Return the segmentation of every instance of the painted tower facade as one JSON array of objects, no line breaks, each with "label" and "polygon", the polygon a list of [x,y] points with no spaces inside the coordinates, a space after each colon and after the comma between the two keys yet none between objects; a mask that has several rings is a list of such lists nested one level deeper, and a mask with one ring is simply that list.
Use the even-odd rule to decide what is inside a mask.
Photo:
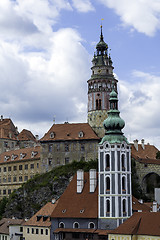
[{"label": "painted tower facade", "polygon": [[99,229],[114,229],[122,223],[131,216],[132,212],[132,206],[131,183],[131,151],[130,146],[126,138],[121,131],[124,127],[125,123],[119,116],[118,103],[117,93],[113,90],[111,91],[109,100],[110,108],[107,119],[104,122],[104,127],[106,131],[105,135],[99,145],[98,155],[99,169],[99,192],[98,196],[99,208]]},{"label": "painted tower facade", "polygon": [[97,135],[101,138],[105,135],[104,134],[103,122],[107,117],[107,112],[109,109],[109,95],[113,87],[116,92],[117,92],[117,83],[118,81],[114,78],[113,71],[114,67],[112,65],[112,61],[110,56],[108,53],[108,45],[104,42],[103,38],[102,27],[101,25],[101,30],[100,39],[99,43],[96,46],[96,52],[94,55],[92,62],[92,68],[91,66],[92,73],[91,77],[88,81],[88,122]]}]

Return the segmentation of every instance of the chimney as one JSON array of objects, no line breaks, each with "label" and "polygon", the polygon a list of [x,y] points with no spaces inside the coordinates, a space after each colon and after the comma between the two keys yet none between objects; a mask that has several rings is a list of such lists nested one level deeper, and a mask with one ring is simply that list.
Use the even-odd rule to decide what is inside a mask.
[{"label": "chimney", "polygon": [[1,121],[3,121],[3,115],[1,115]]},{"label": "chimney", "polygon": [[36,140],[38,141],[39,139],[39,135],[35,135]]},{"label": "chimney", "polygon": [[136,139],[137,140],[133,140],[135,149],[136,149],[137,152],[138,150],[138,140]]},{"label": "chimney", "polygon": [[141,145],[143,150],[145,149],[144,140],[143,138],[141,141]]},{"label": "chimney", "polygon": [[77,193],[81,193],[83,189],[84,185],[84,171],[80,169],[80,170],[77,171]]},{"label": "chimney", "polygon": [[90,181],[90,193],[93,193],[95,191],[97,183],[96,173],[96,169],[90,169],[89,173]]},{"label": "chimney", "polygon": [[157,202],[155,201],[153,201],[152,212],[157,212]]}]

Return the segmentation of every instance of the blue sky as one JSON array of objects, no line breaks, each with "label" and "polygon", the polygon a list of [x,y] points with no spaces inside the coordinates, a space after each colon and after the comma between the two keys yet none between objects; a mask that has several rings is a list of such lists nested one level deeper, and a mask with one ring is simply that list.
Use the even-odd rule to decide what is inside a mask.
[{"label": "blue sky", "polygon": [[72,122],[87,122],[87,81],[90,77],[91,73],[90,68],[92,59],[96,44],[99,40],[101,19],[102,19],[104,38],[110,49],[114,67],[114,73],[118,80],[119,100],[119,108],[121,112],[121,117],[125,120],[126,124],[124,131],[129,140],[140,139],[144,138],[146,143],[150,142],[160,148],[160,126],[159,122],[160,114],[159,108],[160,96],[160,49],[159,45],[160,39],[160,0],[91,0],[7,0],[0,0],[0,73],[1,93],[0,97],[1,113],[5,118],[10,117],[20,130],[24,128],[30,129],[33,133],[43,136],[53,123],[54,117],[57,124],[67,121]]}]

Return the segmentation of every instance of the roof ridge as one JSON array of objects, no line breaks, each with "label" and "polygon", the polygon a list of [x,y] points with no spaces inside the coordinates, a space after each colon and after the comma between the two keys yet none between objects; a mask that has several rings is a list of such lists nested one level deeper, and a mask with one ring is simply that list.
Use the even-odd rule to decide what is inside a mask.
[{"label": "roof ridge", "polygon": [[138,222],[134,228],[132,232],[132,234],[136,235],[137,234],[140,227],[142,217],[141,216]]}]

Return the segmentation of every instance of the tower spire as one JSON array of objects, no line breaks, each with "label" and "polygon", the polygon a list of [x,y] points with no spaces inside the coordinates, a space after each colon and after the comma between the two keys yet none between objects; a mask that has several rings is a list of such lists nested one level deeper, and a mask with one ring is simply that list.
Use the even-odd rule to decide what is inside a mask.
[{"label": "tower spire", "polygon": [[100,41],[104,41],[103,38],[102,27],[102,23],[100,27],[101,27],[101,30]]}]

